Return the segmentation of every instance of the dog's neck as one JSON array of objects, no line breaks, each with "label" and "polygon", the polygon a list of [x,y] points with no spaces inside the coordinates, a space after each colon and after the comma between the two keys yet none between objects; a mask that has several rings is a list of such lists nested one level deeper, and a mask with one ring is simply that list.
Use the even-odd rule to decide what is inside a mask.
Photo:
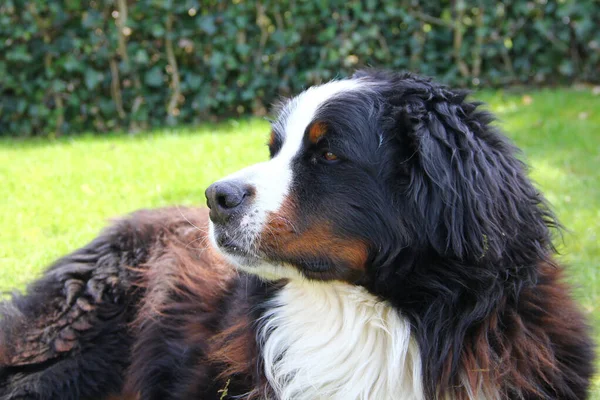
[{"label": "dog's neck", "polygon": [[423,399],[421,361],[418,346],[411,334],[410,323],[386,302],[377,298],[361,287],[338,282],[323,282],[291,280],[270,302],[258,332],[266,376],[277,397],[282,400],[331,399]]}]

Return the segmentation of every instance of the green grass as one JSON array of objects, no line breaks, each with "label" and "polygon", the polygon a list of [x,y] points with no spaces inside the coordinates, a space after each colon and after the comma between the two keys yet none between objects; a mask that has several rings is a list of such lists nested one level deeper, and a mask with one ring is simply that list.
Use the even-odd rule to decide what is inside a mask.
[{"label": "green grass", "polygon": [[[0,201],[0,289],[21,288],[40,273],[53,259],[89,241],[109,219],[140,208],[176,204],[204,204],[204,189],[212,181],[245,165],[268,158],[265,144],[269,128],[263,120],[251,119],[201,127],[157,131],[142,135],[83,136],[56,140],[0,140],[0,178],[2,186]],[[550,89],[525,93],[484,92],[475,96],[491,104],[490,108],[499,116],[502,127],[523,150],[525,159],[532,167],[531,176],[544,192],[568,231],[559,247],[577,298],[594,323],[596,339],[600,339],[600,237],[600,96],[594,96],[589,89]],[[600,398],[600,381],[596,379],[595,398]]]}]

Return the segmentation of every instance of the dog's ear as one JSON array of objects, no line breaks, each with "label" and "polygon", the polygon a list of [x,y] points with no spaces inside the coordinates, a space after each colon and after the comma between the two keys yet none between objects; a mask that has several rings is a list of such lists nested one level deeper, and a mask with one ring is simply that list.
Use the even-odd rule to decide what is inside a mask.
[{"label": "dog's ear", "polygon": [[498,260],[508,256],[520,263],[538,259],[550,245],[548,227],[555,220],[545,205],[543,197],[533,186],[526,175],[526,166],[515,157],[516,150],[506,137],[489,124],[494,120],[491,114],[476,109],[480,104],[465,101],[466,92],[448,90],[427,82],[416,82],[399,97],[394,118],[397,124],[397,132],[412,149],[410,177],[408,188],[409,201],[420,219],[419,233],[440,253],[462,258]]}]

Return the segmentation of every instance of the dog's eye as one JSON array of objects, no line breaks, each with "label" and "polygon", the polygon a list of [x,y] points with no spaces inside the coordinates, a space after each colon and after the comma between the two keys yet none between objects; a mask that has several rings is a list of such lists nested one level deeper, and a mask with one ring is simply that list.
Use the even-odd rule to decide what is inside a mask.
[{"label": "dog's eye", "polygon": [[330,162],[338,161],[339,160],[338,156],[333,153],[330,151],[324,151],[321,156],[325,161]]}]

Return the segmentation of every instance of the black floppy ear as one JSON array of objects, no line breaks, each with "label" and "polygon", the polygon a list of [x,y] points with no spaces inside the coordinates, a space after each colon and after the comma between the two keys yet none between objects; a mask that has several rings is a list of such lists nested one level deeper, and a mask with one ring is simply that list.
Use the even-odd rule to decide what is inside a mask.
[{"label": "black floppy ear", "polygon": [[[465,101],[466,93],[453,91],[425,82],[422,88],[417,85],[404,93],[400,114],[396,115],[404,126],[400,128],[415,148],[416,156],[411,162],[418,163],[412,169],[409,193],[414,206],[424,225],[420,227],[427,241],[439,252],[446,255],[451,254],[461,259],[496,260],[509,256],[519,263],[539,259],[549,245],[548,227],[554,220],[544,203],[544,199],[527,178],[525,165],[515,157],[516,150],[506,137],[489,124],[494,120],[491,114],[476,110],[479,104]],[[524,241],[533,243],[518,243]]]}]

